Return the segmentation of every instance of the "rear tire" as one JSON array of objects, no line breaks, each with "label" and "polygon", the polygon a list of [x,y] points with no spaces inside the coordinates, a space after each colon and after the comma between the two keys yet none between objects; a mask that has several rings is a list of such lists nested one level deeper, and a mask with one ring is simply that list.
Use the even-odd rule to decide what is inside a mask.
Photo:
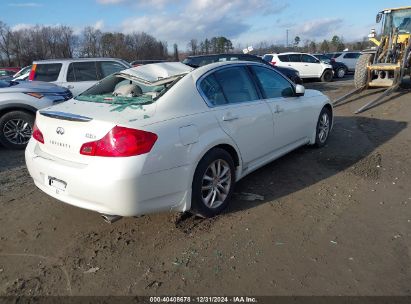
[{"label": "rear tire", "polygon": [[325,70],[322,75],[320,79],[323,82],[331,82],[333,79],[333,74],[332,70]]},{"label": "rear tire", "polygon": [[337,69],[336,74],[337,78],[339,78],[340,79],[345,77],[346,73],[347,72],[345,68],[341,67]]},{"label": "rear tire", "polygon": [[205,218],[212,217],[220,213],[227,207],[233,192],[235,181],[235,168],[233,160],[231,156],[225,149],[215,148],[206,153],[206,154],[201,160],[198,165],[195,172],[192,185],[192,193],[191,208],[190,212],[198,216]]},{"label": "rear tire", "polygon": [[369,64],[373,62],[374,54],[362,54],[359,58],[356,64],[356,67],[354,75],[354,82],[355,88],[359,89],[360,88],[366,86],[368,82],[368,68]]},{"label": "rear tire", "polygon": [[13,111],[5,114],[0,118],[0,143],[5,147],[9,149],[24,149],[26,146],[31,136],[35,117],[34,115],[24,111]]}]

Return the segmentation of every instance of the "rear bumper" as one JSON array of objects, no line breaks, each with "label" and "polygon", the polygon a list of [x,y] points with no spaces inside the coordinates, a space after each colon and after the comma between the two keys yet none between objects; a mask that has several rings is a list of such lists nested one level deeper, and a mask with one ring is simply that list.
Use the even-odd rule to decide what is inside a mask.
[{"label": "rear bumper", "polygon": [[[146,163],[146,155],[118,159],[99,158],[89,165],[85,165],[41,156],[36,152],[37,143],[32,139],[29,143],[25,152],[27,168],[37,187],[47,194],[65,203],[82,208],[106,214],[125,216],[133,216],[164,211],[184,211],[191,197],[191,190],[187,187],[189,175],[189,165],[148,174],[143,174]],[[49,178],[54,178],[67,184],[63,190],[49,184]]]}]

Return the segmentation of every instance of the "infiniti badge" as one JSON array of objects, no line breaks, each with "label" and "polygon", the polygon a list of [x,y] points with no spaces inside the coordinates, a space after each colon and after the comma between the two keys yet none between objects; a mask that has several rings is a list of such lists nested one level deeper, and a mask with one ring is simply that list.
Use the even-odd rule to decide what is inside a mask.
[{"label": "infiniti badge", "polygon": [[62,127],[58,127],[56,130],[56,133],[60,135],[63,135],[65,131],[64,130]]}]

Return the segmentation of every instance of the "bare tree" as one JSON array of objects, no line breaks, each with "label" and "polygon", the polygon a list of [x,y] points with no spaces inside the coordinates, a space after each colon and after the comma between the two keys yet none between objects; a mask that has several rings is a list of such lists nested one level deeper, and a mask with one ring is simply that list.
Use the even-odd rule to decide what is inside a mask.
[{"label": "bare tree", "polygon": [[179,60],[179,56],[178,45],[175,43],[173,46],[174,51],[173,53],[173,57],[174,61],[178,62]]},{"label": "bare tree", "polygon": [[196,55],[198,52],[198,48],[199,48],[197,39],[191,39],[188,44],[187,46],[191,54],[192,55]]},{"label": "bare tree", "polygon": [[101,31],[92,27],[87,27],[83,30],[82,35],[82,46],[81,55],[87,57],[95,57],[100,56],[101,52],[101,39],[102,35]]},{"label": "bare tree", "polygon": [[12,63],[11,60],[12,56],[11,49],[11,31],[9,27],[4,23],[0,21],[0,50],[1,52],[0,57],[2,60],[2,55],[6,56],[7,63],[10,67]]}]

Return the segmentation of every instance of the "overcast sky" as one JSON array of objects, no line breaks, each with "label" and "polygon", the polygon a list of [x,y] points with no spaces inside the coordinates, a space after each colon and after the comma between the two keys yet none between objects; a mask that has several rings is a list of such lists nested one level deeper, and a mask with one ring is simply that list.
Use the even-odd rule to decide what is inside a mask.
[{"label": "overcast sky", "polygon": [[93,26],[103,31],[120,31],[125,33],[144,31],[169,44],[177,43],[184,48],[190,38],[202,39],[214,36],[225,36],[233,41],[235,46],[239,43],[243,45],[252,45],[264,40],[270,43],[285,43],[287,28],[292,41],[297,34],[303,41],[307,39],[319,41],[336,35],[343,36],[345,41],[352,41],[367,36],[371,28],[376,27],[374,22],[376,13],[384,8],[410,5],[408,1],[386,0],[354,0],[334,1],[315,0],[311,1],[297,0],[290,1],[264,0],[149,0],[144,1],[134,0],[0,0],[1,6],[0,20],[16,29],[31,26],[35,24],[54,25],[62,24],[71,26],[77,31],[86,26]]}]

